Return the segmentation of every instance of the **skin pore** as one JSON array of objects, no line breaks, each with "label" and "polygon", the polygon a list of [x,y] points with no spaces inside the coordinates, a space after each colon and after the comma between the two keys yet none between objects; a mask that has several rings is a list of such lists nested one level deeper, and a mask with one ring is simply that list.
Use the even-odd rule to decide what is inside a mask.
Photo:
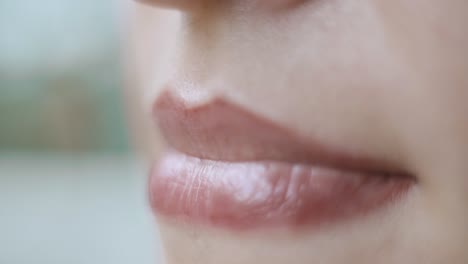
[{"label": "skin pore", "polygon": [[[280,264],[287,263],[304,264],[313,263],[344,264],[449,263],[462,264],[468,262],[468,141],[468,20],[468,2],[463,0],[362,0],[268,1],[264,0],[212,1],[182,0],[170,1],[146,0],[152,7],[135,4],[130,15],[128,54],[131,83],[129,94],[138,94],[143,99],[141,104],[149,108],[157,96],[168,88],[189,99],[192,105],[201,105],[219,97],[303,135],[311,135],[325,143],[340,146],[389,163],[396,169],[411,173],[418,180],[406,197],[392,205],[355,219],[312,230],[305,227],[299,232],[286,229],[268,229],[255,232],[235,232],[187,223],[178,223],[164,217],[158,217],[167,264],[215,264],[253,263]],[[140,139],[156,160],[161,140],[143,113],[137,112]],[[160,9],[158,5],[177,8],[173,10]]]}]

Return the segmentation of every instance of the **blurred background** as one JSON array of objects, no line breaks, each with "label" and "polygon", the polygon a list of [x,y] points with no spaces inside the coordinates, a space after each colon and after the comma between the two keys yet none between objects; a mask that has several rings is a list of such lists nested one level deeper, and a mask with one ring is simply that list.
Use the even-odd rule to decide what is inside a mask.
[{"label": "blurred background", "polygon": [[114,263],[156,263],[158,252],[153,220],[146,203],[145,182],[146,178],[144,166],[130,151],[125,122],[125,111],[121,93],[123,80],[119,46],[123,7],[118,1],[106,0],[0,0],[0,264],[44,263],[51,264]]}]

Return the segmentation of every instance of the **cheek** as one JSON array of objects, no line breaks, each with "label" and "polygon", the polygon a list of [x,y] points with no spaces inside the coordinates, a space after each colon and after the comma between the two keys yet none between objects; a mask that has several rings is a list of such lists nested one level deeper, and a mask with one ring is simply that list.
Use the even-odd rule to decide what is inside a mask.
[{"label": "cheek", "polygon": [[157,92],[157,83],[163,82],[166,77],[164,73],[170,64],[168,61],[168,55],[172,53],[171,48],[175,46],[176,40],[176,34],[180,25],[180,17],[178,12],[135,4],[126,9],[126,27],[129,33],[123,40],[126,84],[124,94],[127,107],[128,123],[130,130],[130,135],[135,148],[150,157],[156,157],[161,146],[161,142],[154,129],[152,120],[148,114],[149,109],[148,102]]}]

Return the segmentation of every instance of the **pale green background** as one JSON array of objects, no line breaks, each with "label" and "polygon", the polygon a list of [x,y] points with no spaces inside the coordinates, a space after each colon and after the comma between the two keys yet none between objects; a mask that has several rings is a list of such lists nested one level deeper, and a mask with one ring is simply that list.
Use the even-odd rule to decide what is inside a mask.
[{"label": "pale green background", "polygon": [[122,81],[121,66],[119,58],[118,18],[122,12],[123,5],[117,1],[105,0],[94,1],[90,0],[0,0],[0,151],[108,151],[125,152],[128,148],[127,140],[122,115],[123,111],[119,93]]},{"label": "pale green background", "polygon": [[119,44],[119,26],[124,19],[125,4],[111,0],[0,0],[0,264],[134,264],[158,263],[158,244],[152,216],[146,201],[146,180],[144,164],[132,155],[129,149],[120,94],[122,87],[122,78]]}]

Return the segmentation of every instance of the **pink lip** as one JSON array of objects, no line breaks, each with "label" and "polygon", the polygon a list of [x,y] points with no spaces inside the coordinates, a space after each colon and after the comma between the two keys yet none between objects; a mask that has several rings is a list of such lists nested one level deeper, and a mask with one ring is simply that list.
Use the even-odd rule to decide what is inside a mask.
[{"label": "pink lip", "polygon": [[219,99],[195,108],[188,107],[182,99],[169,92],[164,92],[155,103],[155,116],[162,132],[169,144],[176,151],[168,151],[153,167],[150,174],[150,202],[157,213],[176,220],[197,224],[240,230],[273,227],[277,226],[296,227],[304,226],[315,227],[352,218],[382,207],[406,192],[414,182],[412,177],[391,169],[388,164],[364,157],[348,154],[328,148],[317,142],[306,140],[292,132],[226,101]]}]

